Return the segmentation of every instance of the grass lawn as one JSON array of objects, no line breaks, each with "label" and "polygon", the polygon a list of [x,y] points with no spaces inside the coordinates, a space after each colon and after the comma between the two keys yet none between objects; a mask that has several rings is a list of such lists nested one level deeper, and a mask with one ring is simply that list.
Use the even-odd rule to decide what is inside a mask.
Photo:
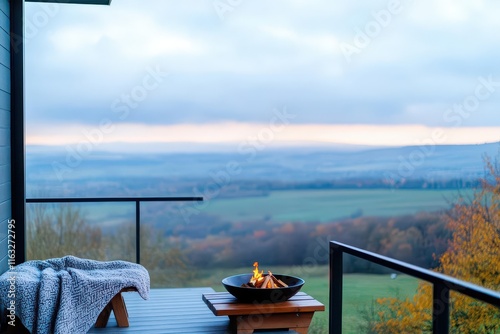
[{"label": "grass lawn", "polygon": [[[360,333],[359,325],[363,323],[361,315],[361,310],[368,310],[375,299],[382,297],[398,296],[402,297],[411,296],[415,293],[418,283],[417,279],[399,274],[396,279],[391,279],[390,275],[352,274],[345,274],[344,278],[343,313],[343,333]],[[302,266],[268,268],[267,266],[260,266],[265,272],[270,269],[273,273],[294,275],[303,278],[306,282],[301,291],[306,292],[327,306],[326,312],[316,312],[313,321],[309,334],[328,333],[328,303],[329,293],[328,266],[300,267]],[[209,286],[218,291],[226,291],[221,283],[222,278],[235,274],[248,273],[254,268],[225,269],[200,270],[197,279],[190,282],[189,286]]]}]

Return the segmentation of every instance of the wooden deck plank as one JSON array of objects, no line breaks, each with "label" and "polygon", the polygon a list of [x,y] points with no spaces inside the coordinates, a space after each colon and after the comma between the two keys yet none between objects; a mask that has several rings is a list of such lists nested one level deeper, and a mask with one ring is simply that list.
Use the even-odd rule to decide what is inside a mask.
[{"label": "wooden deck plank", "polygon": [[212,288],[188,288],[184,289],[151,289],[150,300],[144,300],[136,293],[123,293],[129,316],[130,327],[122,328],[118,328],[115,316],[111,315],[108,324],[106,328],[92,328],[88,333],[112,334],[145,333],[208,333],[219,334],[226,333],[228,328],[229,320],[215,317],[201,299],[202,293],[213,292]]},{"label": "wooden deck plank", "polygon": [[[183,288],[181,289],[151,289],[149,300],[143,300],[138,293],[123,293],[124,298],[128,312],[130,326],[123,328],[118,327],[114,313],[110,317],[106,328],[93,328],[87,333],[92,334],[143,334],[147,333],[170,334],[230,334],[228,317],[216,317],[202,300],[202,294],[214,292],[212,288]],[[271,332],[259,332],[259,334],[271,333],[276,334],[292,334],[297,332],[291,331],[275,331]]]}]

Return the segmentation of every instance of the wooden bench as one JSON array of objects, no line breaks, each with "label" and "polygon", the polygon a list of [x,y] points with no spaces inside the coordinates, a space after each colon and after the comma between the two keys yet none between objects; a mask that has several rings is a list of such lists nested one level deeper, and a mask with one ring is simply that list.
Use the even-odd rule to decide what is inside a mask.
[{"label": "wooden bench", "polygon": [[219,293],[206,293],[201,296],[203,300],[213,313],[217,316],[228,316],[230,320],[230,325],[237,334],[247,334],[252,333],[257,329],[285,329],[294,330],[298,333],[303,334],[307,334],[309,326],[313,317],[315,311],[325,311],[324,305],[305,293],[301,292],[298,293],[287,301],[279,303],[244,303],[240,302],[233,296],[227,292],[221,292]]},{"label": "wooden bench", "polygon": [[95,326],[97,328],[102,328],[106,327],[110,316],[111,312],[115,312],[114,313],[117,323],[119,327],[129,327],[128,314],[124,300],[122,294],[124,292],[137,292],[137,289],[134,287],[129,287],[121,290],[116,294],[100,313],[96,321]]}]

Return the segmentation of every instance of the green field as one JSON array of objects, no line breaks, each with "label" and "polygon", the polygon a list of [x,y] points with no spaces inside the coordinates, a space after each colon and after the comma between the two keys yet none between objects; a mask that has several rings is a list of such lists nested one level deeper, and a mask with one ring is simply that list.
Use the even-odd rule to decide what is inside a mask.
[{"label": "green field", "polygon": [[[320,222],[326,222],[354,216],[392,216],[416,213],[422,211],[435,211],[448,208],[452,202],[458,198],[459,192],[455,190],[431,190],[409,189],[402,190],[380,189],[335,189],[331,190],[297,190],[275,191],[270,192],[268,196],[233,198],[215,198],[210,200],[207,206],[203,211],[214,215],[218,215],[233,221],[267,219],[280,222],[296,221],[305,222],[313,221]],[[461,191],[462,195],[472,195],[472,190]]]},{"label": "green field", "polygon": [[[429,212],[447,209],[460,195],[470,197],[473,191],[469,189],[460,191],[456,190],[392,189],[330,189],[326,190],[294,190],[272,191],[266,196],[236,197],[217,197],[210,199],[206,199],[198,213],[211,215],[225,221],[255,221],[270,220],[278,223],[287,222],[330,222],[352,217],[369,216],[379,216],[391,217],[400,215],[413,214],[424,211]],[[106,227],[119,225],[124,222],[132,222],[135,216],[135,206],[130,203],[94,203],[80,205],[88,221]],[[166,220],[174,224],[180,224],[184,222],[180,213],[172,209],[167,217],[158,212],[158,208],[148,203],[143,203],[141,212],[152,221],[164,222]],[[162,203],[163,208],[172,207],[171,204]]]},{"label": "green field", "polygon": [[[346,274],[344,278],[343,313],[343,333],[361,334],[359,326],[363,324],[362,315],[363,310],[368,310],[376,298],[396,296],[404,297],[411,296],[415,293],[418,283],[416,279],[408,276],[400,275],[395,279],[391,279],[390,275]],[[265,271],[270,269],[275,273],[295,275],[305,279],[306,283],[301,290],[309,294],[328,306],[329,290],[328,266],[303,267],[296,266],[292,267],[275,267],[271,268],[261,267]],[[221,279],[228,276],[241,273],[250,272],[252,268],[240,268],[238,269],[226,269],[200,270],[198,278],[189,282],[189,286],[209,286],[218,291],[226,291],[221,283]],[[309,334],[328,333],[328,307],[325,312],[316,312]]]}]

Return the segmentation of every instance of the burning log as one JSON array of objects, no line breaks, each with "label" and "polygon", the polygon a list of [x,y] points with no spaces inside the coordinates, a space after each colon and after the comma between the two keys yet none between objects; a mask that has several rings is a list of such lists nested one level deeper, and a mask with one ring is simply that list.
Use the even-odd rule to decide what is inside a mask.
[{"label": "burning log", "polygon": [[263,289],[268,288],[275,288],[288,287],[288,285],[279,279],[277,279],[269,270],[267,275],[263,276],[263,271],[259,271],[258,266],[258,262],[256,262],[252,265],[254,266],[253,275],[248,283],[242,284],[242,287],[259,288]]},{"label": "burning log", "polygon": [[269,284],[270,279],[271,280],[270,276],[266,276],[264,281],[262,285],[260,286],[261,290],[263,288],[268,288]]},{"label": "burning log", "polygon": [[288,285],[282,281],[278,279],[273,275],[271,274],[273,273],[269,272],[269,276],[272,278],[273,284],[277,287],[288,287]]}]

